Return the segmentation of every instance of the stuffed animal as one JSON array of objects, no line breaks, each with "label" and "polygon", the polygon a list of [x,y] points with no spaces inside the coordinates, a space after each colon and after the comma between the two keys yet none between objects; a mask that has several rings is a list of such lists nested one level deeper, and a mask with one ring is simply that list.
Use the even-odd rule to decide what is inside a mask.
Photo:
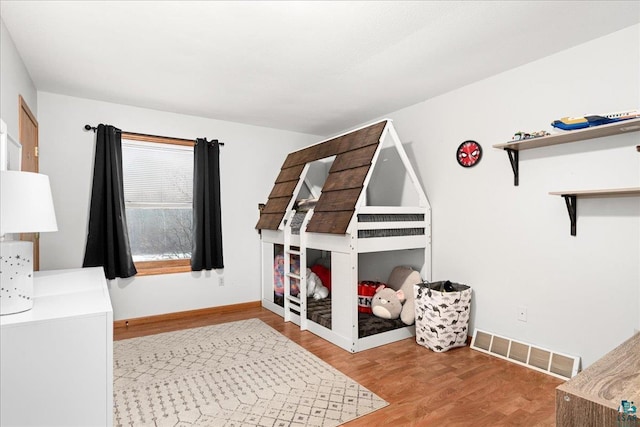
[{"label": "stuffed animal", "polygon": [[[283,254],[277,254],[274,259],[274,291],[276,295],[283,296],[285,291],[284,286],[284,267],[285,259]],[[300,264],[299,257],[292,255],[290,257],[290,271],[295,274],[299,274],[300,268]],[[298,296],[299,292],[299,286],[296,280],[290,280],[290,295],[294,296]]]},{"label": "stuffed animal", "polygon": [[[415,323],[415,300],[413,286],[422,282],[419,272],[415,271],[411,267],[403,266],[399,266],[394,268],[387,283],[388,287],[392,292],[387,291],[380,296],[385,302],[383,305],[381,300],[376,303],[376,295],[372,301],[372,310],[375,304],[379,307],[392,307],[387,304],[396,304],[395,299],[401,304],[399,316],[403,323],[407,325],[411,325]],[[374,309],[373,314],[379,317],[392,319],[399,317],[386,317],[385,311],[396,312],[393,310],[378,308],[378,312],[385,315],[378,315]],[[391,294],[395,292],[395,297]]]},{"label": "stuffed animal", "polygon": [[276,295],[280,296],[284,296],[284,256],[281,254],[277,254],[274,259],[274,291]]},{"label": "stuffed animal", "polygon": [[323,285],[330,291],[331,289],[331,272],[330,268],[329,268],[324,265],[319,263],[319,262],[323,262],[321,258],[318,263],[315,264],[310,267],[313,272],[319,277]]},{"label": "stuffed animal", "polygon": [[398,319],[400,316],[403,309],[403,303],[405,302],[404,293],[401,291],[396,291],[383,285],[378,287],[372,299],[372,313],[376,316],[385,319]]},{"label": "stuffed animal", "polygon": [[415,300],[413,290],[412,288],[409,292],[402,290],[396,292],[402,293],[402,296],[406,297],[402,310],[400,317],[403,323],[407,325],[411,325],[415,323]]},{"label": "stuffed animal", "polygon": [[327,287],[325,287],[320,279],[311,269],[307,268],[307,296],[309,297],[313,296],[313,298],[317,300],[326,298],[329,294],[329,291]]}]

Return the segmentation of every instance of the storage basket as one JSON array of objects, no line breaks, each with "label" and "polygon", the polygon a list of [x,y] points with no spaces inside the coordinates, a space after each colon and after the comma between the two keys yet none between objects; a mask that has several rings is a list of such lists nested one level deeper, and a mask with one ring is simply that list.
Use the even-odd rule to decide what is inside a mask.
[{"label": "storage basket", "polygon": [[471,302],[472,288],[466,285],[445,281],[441,282],[423,283],[414,285],[415,306],[416,314],[416,342],[436,352],[443,352],[455,347],[461,347],[466,345],[468,332],[468,325]]}]

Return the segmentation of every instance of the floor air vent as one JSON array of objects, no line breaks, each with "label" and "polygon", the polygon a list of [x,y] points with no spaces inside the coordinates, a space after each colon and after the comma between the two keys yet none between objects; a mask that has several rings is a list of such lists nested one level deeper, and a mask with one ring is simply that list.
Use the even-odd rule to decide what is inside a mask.
[{"label": "floor air vent", "polygon": [[570,379],[578,373],[581,358],[562,354],[483,331],[475,329],[471,345],[471,348],[538,371],[563,379]]}]

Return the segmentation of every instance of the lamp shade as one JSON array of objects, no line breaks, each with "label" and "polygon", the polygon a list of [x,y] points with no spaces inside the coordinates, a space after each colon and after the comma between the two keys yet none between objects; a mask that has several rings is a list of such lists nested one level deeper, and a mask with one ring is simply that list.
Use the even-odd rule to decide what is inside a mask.
[{"label": "lamp shade", "polygon": [[48,176],[36,173],[17,171],[0,171],[0,235],[8,233],[48,232],[57,231],[57,225],[50,186]]}]

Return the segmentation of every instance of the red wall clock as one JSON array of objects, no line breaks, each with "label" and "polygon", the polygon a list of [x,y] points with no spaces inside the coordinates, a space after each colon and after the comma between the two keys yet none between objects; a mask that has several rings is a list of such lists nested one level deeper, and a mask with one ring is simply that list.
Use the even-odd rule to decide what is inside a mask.
[{"label": "red wall clock", "polygon": [[478,142],[470,140],[467,140],[460,144],[456,152],[456,157],[459,164],[464,167],[471,167],[477,164],[481,160],[482,154],[482,148]]}]

